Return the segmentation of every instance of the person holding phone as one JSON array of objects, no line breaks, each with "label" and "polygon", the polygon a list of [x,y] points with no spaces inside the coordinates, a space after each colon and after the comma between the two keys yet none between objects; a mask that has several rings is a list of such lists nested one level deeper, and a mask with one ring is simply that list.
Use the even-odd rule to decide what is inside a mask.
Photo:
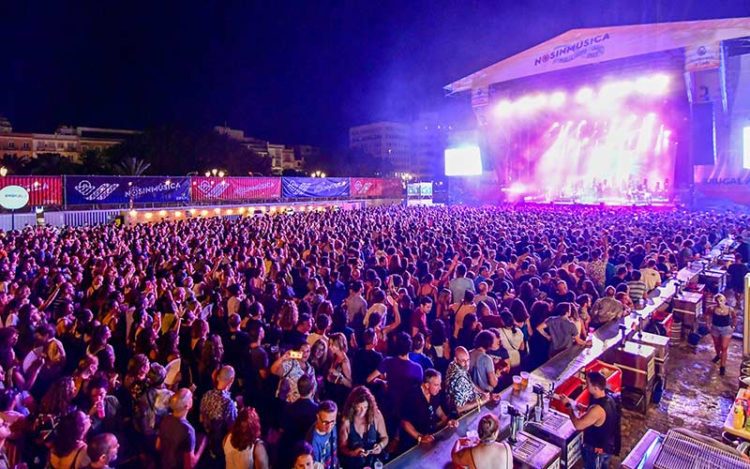
[{"label": "person holding phone", "polygon": [[275,375],[280,377],[277,393],[278,398],[288,403],[293,403],[300,397],[297,386],[298,379],[306,374],[314,378],[315,374],[313,367],[308,362],[311,346],[305,342],[300,344],[294,349],[287,351],[276,360],[271,366],[270,371]]},{"label": "person holding phone", "polygon": [[356,469],[367,467],[372,467],[375,461],[383,452],[389,441],[384,418],[378,407],[375,399],[371,392],[364,386],[358,386],[353,389],[345,403],[339,432],[339,449],[345,467]]}]

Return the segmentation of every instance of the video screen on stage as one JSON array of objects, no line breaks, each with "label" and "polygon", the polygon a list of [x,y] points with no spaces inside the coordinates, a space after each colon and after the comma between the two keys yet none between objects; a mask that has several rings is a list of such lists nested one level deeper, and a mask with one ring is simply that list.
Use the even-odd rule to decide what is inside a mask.
[{"label": "video screen on stage", "polygon": [[449,148],[444,151],[445,161],[445,176],[477,176],[482,174],[482,168],[481,153],[479,147],[475,146],[465,146],[467,147]]},{"label": "video screen on stage", "polygon": [[540,201],[569,200],[573,202],[599,202],[628,203],[669,196],[673,186],[676,152],[676,131],[683,116],[675,110],[670,96],[680,78],[666,74],[656,73],[638,77],[629,77],[563,90],[559,89],[525,95],[513,100],[502,100],[495,104],[493,111],[496,128],[495,148],[503,155],[510,192]]}]

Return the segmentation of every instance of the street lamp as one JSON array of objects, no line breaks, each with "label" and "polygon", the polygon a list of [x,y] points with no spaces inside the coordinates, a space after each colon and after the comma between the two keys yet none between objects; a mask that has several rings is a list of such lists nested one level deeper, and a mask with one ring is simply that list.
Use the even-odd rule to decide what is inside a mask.
[{"label": "street lamp", "polygon": [[319,170],[315,170],[311,175],[313,177],[321,178],[325,178],[327,174]]},{"label": "street lamp", "polygon": [[221,169],[218,173],[218,175],[221,179],[222,178],[225,176],[225,172],[222,170]]},{"label": "street lamp", "polygon": [[211,171],[212,175],[215,176],[217,175],[218,171],[218,169],[214,168]]},{"label": "street lamp", "polygon": [[209,177],[211,176],[211,172],[210,171],[206,171],[205,173],[205,177]]},{"label": "street lamp", "polygon": [[5,177],[8,173],[8,168],[4,166],[3,166],[1,167],[0,168],[0,177]]}]

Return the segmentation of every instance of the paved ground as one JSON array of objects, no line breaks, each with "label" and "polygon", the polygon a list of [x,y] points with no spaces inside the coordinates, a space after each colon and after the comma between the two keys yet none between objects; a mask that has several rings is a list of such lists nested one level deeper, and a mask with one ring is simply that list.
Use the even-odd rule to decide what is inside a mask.
[{"label": "paved ground", "polygon": [[625,457],[649,427],[664,433],[671,428],[684,427],[716,439],[721,440],[723,422],[730,409],[738,388],[739,369],[742,357],[742,341],[733,339],[730,345],[726,376],[719,376],[719,367],[711,362],[714,352],[710,336],[705,336],[694,353],[685,343],[670,349],[667,384],[662,400],[658,406],[651,405],[646,415],[634,412],[624,411],[623,428],[622,456]]}]

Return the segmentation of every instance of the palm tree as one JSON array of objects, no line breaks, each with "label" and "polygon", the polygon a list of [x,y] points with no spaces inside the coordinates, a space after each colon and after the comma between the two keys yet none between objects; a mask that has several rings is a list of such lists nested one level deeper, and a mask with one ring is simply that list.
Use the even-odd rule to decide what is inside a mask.
[{"label": "palm tree", "polygon": [[141,176],[150,168],[151,164],[145,160],[134,157],[127,158],[117,165],[117,169],[120,174],[134,176]]}]

